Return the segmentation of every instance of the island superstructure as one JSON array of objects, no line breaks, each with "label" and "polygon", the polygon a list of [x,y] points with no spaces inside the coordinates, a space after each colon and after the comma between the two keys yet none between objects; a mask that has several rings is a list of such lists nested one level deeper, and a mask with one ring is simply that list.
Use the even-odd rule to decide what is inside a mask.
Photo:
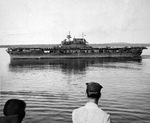
[{"label": "island superstructure", "polygon": [[11,47],[7,49],[8,54],[10,55],[11,59],[45,59],[64,58],[112,58],[129,57],[127,58],[136,57],[140,57],[142,53],[143,49],[147,49],[148,48],[141,46],[135,47],[131,46],[133,47],[105,47],[101,48],[97,47],[93,47],[89,45],[85,38],[81,37],[82,38],[73,38],[73,40],[71,40],[71,34],[67,35],[67,39],[64,39],[61,43],[61,44],[53,46],[53,47],[40,48],[38,47],[31,48],[25,47],[14,47],[16,48]]}]

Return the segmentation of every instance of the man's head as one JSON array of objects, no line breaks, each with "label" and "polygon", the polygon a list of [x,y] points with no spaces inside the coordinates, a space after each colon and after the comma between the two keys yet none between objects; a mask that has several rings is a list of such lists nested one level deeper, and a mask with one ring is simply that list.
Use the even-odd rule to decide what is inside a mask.
[{"label": "man's head", "polygon": [[25,112],[26,104],[23,100],[13,99],[11,99],[7,101],[4,106],[3,112],[5,116],[12,115],[18,115],[19,121],[21,122],[25,116]]},{"label": "man's head", "polygon": [[93,82],[89,82],[91,83],[86,83],[87,87],[86,90],[87,96],[88,98],[99,99],[101,95],[101,89],[103,88],[99,83]]}]

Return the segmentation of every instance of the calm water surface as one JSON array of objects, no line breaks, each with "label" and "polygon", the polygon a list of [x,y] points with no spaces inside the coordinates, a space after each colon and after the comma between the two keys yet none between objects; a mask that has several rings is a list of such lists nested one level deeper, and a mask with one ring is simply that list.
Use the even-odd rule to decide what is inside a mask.
[{"label": "calm water surface", "polygon": [[5,51],[6,49],[1,48],[0,51],[0,113],[1,117],[3,114],[2,110],[5,102],[11,98],[17,98],[25,100],[27,104],[26,112],[26,116],[23,123],[72,123],[71,116],[72,110],[78,107],[82,106],[86,103],[85,84],[87,82],[94,81],[98,82],[103,86],[102,93],[102,97],[99,102],[100,107],[111,115],[112,123],[150,123],[150,59],[150,48],[142,53],[143,58],[138,60],[128,59],[121,60],[115,59],[88,59],[54,60],[10,60],[9,55]]}]

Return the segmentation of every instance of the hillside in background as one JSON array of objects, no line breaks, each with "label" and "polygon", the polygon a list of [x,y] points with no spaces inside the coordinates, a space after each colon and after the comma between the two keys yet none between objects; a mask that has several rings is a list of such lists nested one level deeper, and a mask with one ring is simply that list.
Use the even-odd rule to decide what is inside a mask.
[{"label": "hillside in background", "polygon": [[124,47],[128,46],[126,47],[137,46],[141,46],[150,47],[150,43],[147,44],[143,43],[138,44],[128,43],[106,43],[104,44],[90,44],[91,46],[96,47]]}]

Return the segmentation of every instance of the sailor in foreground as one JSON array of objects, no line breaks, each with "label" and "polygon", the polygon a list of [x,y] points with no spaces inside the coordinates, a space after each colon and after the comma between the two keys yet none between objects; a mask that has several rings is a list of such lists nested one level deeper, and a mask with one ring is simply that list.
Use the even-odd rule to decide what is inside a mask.
[{"label": "sailor in foreground", "polygon": [[93,82],[89,82],[91,83],[86,83],[87,87],[86,92],[87,93],[88,101],[85,106],[79,108],[74,110],[72,114],[72,119],[73,123],[110,123],[110,115],[108,114],[100,108],[98,106],[98,101],[101,96],[101,92],[102,86],[100,84]]},{"label": "sailor in foreground", "polygon": [[0,119],[1,123],[20,123],[22,122],[24,117],[25,117],[26,112],[25,111],[26,105],[25,101],[18,99],[10,99],[5,103],[4,107],[3,112],[5,116],[4,118]]}]

